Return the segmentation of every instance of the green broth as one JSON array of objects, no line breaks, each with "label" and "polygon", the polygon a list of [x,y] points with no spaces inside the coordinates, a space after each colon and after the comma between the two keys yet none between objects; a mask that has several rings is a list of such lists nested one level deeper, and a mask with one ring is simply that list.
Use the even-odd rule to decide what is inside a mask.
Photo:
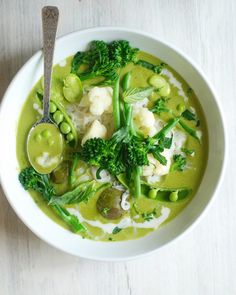
[{"label": "green broth", "polygon": [[[189,203],[196,192],[203,176],[207,160],[208,148],[207,128],[202,109],[194,93],[180,75],[174,71],[171,67],[165,65],[165,69],[169,71],[174,77],[178,81],[182,84],[183,91],[188,98],[186,105],[194,107],[196,111],[201,123],[200,127],[202,132],[201,144],[195,139],[189,136],[187,138],[186,147],[195,150],[195,157],[187,156],[187,159],[189,168],[182,172],[174,172],[164,176],[158,186],[171,188],[188,186],[192,189],[191,196],[182,201],[176,202],[159,202],[155,200],[145,198],[141,198],[135,201],[138,208],[144,212],[150,212],[155,209],[159,213],[163,205],[171,210],[167,219],[162,225],[171,220],[182,211],[185,206]],[[26,150],[26,141],[28,133],[33,124],[41,117],[38,111],[34,106],[40,103],[37,93],[42,93],[42,81],[40,80],[34,87],[28,97],[23,107],[19,120],[17,131],[17,155],[20,169],[29,166]],[[138,238],[145,235],[154,230],[150,228],[140,228],[128,227],[115,234],[104,233],[99,227],[92,226],[85,222],[88,231],[79,233],[82,236],[86,238],[105,241],[117,241]],[[63,80],[70,74],[71,57],[67,57],[65,66],[56,65],[53,70],[52,98],[66,107],[69,103],[63,98]],[[99,192],[86,203],[78,204],[80,213],[86,219],[99,222],[106,224],[112,223],[117,224],[120,220],[110,221],[102,217],[98,212],[96,208],[96,203]],[[149,70],[137,65],[130,64],[121,70],[121,77],[127,72],[132,70],[132,87],[143,87],[148,86],[148,78],[154,73]],[[51,218],[60,225],[66,227],[64,223],[58,218],[42,199],[38,193],[30,192],[31,195],[40,208]],[[178,88],[170,83],[171,88],[170,99],[167,106],[174,110],[178,113],[177,106],[184,102],[184,98],[180,94]],[[160,64],[159,59],[144,52],[140,52],[139,57],[154,64]],[[159,117],[165,121],[169,115],[163,112]],[[85,86],[95,82],[92,80],[85,83]],[[163,76],[169,83],[169,79],[164,72]],[[154,95],[153,100],[157,98]],[[75,205],[71,207],[77,208]]]}]

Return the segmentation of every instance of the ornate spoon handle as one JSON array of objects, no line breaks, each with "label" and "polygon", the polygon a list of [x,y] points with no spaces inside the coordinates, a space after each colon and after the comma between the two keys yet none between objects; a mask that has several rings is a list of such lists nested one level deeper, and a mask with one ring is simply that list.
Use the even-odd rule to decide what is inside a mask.
[{"label": "ornate spoon handle", "polygon": [[49,117],[49,106],[50,98],[51,80],[52,68],[53,64],[54,48],[57,28],[59,15],[59,11],[57,7],[51,6],[45,6],[42,10],[42,16],[43,38],[43,42],[44,64],[44,87],[43,106],[44,120],[50,120]]}]

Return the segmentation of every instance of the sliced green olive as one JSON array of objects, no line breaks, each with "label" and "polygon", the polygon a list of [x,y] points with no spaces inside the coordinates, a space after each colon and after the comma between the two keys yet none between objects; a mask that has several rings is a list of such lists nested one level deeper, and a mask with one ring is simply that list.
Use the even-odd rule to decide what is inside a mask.
[{"label": "sliced green olive", "polygon": [[121,217],[124,213],[125,212],[121,207],[121,203],[122,191],[119,190],[114,188],[107,188],[102,192],[97,201],[97,208],[99,212],[104,218],[111,219],[117,219]]},{"label": "sliced green olive", "polygon": [[69,171],[69,167],[68,162],[64,161],[54,170],[53,171],[50,175],[51,180],[55,183],[58,184],[64,183],[64,182],[68,180]]}]

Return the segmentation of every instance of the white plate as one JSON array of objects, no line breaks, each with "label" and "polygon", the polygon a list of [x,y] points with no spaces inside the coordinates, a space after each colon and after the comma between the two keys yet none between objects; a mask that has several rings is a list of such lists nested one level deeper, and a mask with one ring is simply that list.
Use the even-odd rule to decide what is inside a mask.
[{"label": "white plate", "polygon": [[109,41],[117,39],[127,39],[133,46],[157,56],[176,70],[189,84],[194,90],[200,101],[205,113],[209,132],[209,156],[204,178],[195,197],[187,207],[172,221],[158,230],[141,239],[122,242],[107,243],[87,240],[61,227],[44,214],[37,206],[27,192],[23,190],[18,180],[18,165],[16,157],[16,131],[17,121],[23,104],[31,89],[43,73],[42,51],[37,52],[19,71],[9,86],[2,101],[0,113],[0,136],[1,140],[0,151],[0,177],[3,188],[9,202],[19,217],[36,235],[48,243],[64,251],[81,257],[99,260],[108,260],[112,261],[129,259],[144,255],[158,249],[174,240],[193,227],[209,206],[219,186],[225,165],[226,147],[225,130],[217,96],[201,70],[185,55],[171,45],[159,40],[153,36],[142,32],[116,27],[97,27],[69,34],[57,40],[54,59],[54,65],[70,55],[74,54],[79,50],[84,50],[91,40],[98,39]]}]

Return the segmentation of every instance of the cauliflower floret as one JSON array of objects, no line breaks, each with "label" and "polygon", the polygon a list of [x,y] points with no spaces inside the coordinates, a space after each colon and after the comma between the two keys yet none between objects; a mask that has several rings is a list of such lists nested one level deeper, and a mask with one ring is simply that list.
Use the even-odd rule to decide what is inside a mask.
[{"label": "cauliflower floret", "polygon": [[92,124],[88,130],[85,134],[82,140],[81,145],[85,145],[83,144],[89,139],[97,137],[104,138],[105,138],[107,134],[107,130],[106,127],[97,120],[95,120]]},{"label": "cauliflower floret", "polygon": [[148,154],[149,165],[143,167],[143,176],[147,176],[146,177],[155,175],[158,176],[162,176],[168,174],[171,164],[171,154],[169,150],[167,149],[165,149],[162,153],[162,155],[166,158],[167,162],[167,164],[166,165],[162,165],[158,160],[156,160],[152,154]]},{"label": "cauliflower floret", "polygon": [[99,116],[103,114],[105,111],[110,112],[112,112],[112,97],[113,89],[110,87],[93,87],[88,93],[88,100],[90,103],[90,109],[89,109],[91,114]]},{"label": "cauliflower floret", "polygon": [[144,107],[140,107],[142,108],[138,108],[134,109],[134,113],[133,117],[135,125],[138,129],[141,132],[146,136],[151,136],[155,135],[156,131],[155,122],[155,118],[153,113],[146,108]]}]

